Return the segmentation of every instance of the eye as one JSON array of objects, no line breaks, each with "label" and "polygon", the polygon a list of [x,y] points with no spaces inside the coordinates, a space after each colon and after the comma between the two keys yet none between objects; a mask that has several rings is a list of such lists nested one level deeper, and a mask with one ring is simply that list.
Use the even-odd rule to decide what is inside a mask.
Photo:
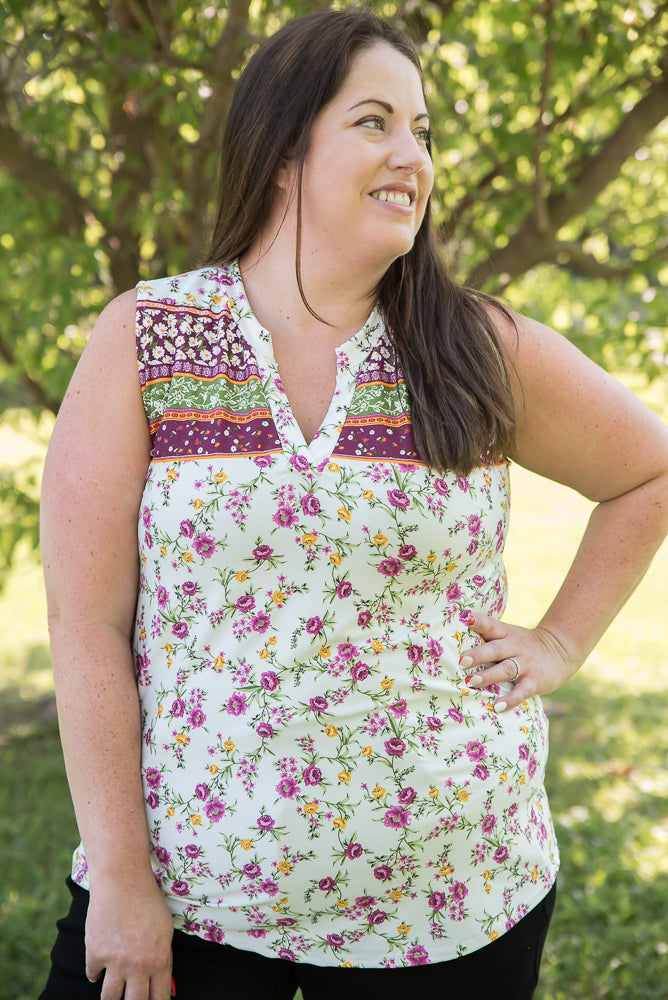
[{"label": "eye", "polygon": [[378,115],[370,115],[358,121],[356,124],[366,126],[373,130],[382,131],[385,129],[385,121],[383,117]]},{"label": "eye", "polygon": [[432,135],[432,130],[428,127],[421,127],[414,132],[415,136],[418,141],[423,144],[427,146],[431,145]]}]

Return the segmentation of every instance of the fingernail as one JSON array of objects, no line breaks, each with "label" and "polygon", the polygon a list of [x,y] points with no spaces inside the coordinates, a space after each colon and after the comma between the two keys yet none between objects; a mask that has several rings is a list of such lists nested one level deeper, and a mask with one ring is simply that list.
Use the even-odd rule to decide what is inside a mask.
[{"label": "fingernail", "polygon": [[171,993],[172,997],[176,997],[176,989],[175,980],[173,976],[171,979]]},{"label": "fingernail", "polygon": [[473,661],[472,656],[464,655],[459,660],[459,665],[465,669],[473,665]]},{"label": "fingernail", "polygon": [[482,685],[483,681],[482,677],[478,674],[474,674],[476,675],[471,675],[470,680],[466,679],[468,684],[473,687],[478,687]]},{"label": "fingernail", "polygon": [[494,703],[494,709],[497,714],[504,712],[507,708],[507,703],[503,701]]},{"label": "fingernail", "polygon": [[471,613],[468,618],[468,624],[471,625],[475,624],[476,620],[474,616]]}]

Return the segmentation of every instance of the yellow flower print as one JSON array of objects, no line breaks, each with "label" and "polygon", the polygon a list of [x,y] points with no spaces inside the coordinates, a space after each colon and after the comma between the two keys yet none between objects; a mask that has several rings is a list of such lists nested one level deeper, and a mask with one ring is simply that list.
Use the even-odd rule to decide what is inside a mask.
[{"label": "yellow flower print", "polygon": [[499,776],[499,780],[502,782],[507,782],[508,780],[508,775],[504,772],[502,772]]},{"label": "yellow flower print", "polygon": [[140,631],[140,637],[143,642],[146,638],[146,632],[144,628],[143,627]]},{"label": "yellow flower print", "polygon": [[374,490],[370,490],[366,489],[368,490],[364,490],[362,495],[364,499],[369,500],[373,498],[374,496]]},{"label": "yellow flower print", "polygon": [[177,471],[173,470],[169,470],[167,473],[167,478],[170,482],[174,482],[178,477]]},{"label": "yellow flower print", "polygon": [[335,905],[339,908],[341,909],[345,909],[348,905],[348,900],[344,898],[337,900]]},{"label": "yellow flower print", "polygon": [[343,559],[341,555],[337,552],[330,554],[329,558],[331,563],[334,565],[339,566],[342,564]]},{"label": "yellow flower print", "polygon": [[386,677],[381,680],[380,685],[383,690],[390,690],[393,686],[395,682],[391,679]]},{"label": "yellow flower print", "polygon": [[161,703],[158,707],[158,713],[157,713],[159,718],[163,716],[162,715],[164,711],[164,707]]},{"label": "yellow flower print", "polygon": [[167,555],[167,550],[164,546],[160,546],[159,550],[162,557],[168,556]]},{"label": "yellow flower print", "polygon": [[461,643],[462,637],[462,633],[458,631],[457,630],[454,634],[455,640],[459,643]]},{"label": "yellow flower print", "polygon": [[496,940],[499,936],[499,932],[495,930],[490,933],[489,938],[490,942],[492,942]]},{"label": "yellow flower print", "polygon": [[436,787],[431,787],[428,794],[430,798],[437,798],[440,794],[440,790]]},{"label": "yellow flower print", "polygon": [[146,554],[142,552],[142,557],[141,555],[142,561],[143,565],[147,565],[147,559]]},{"label": "yellow flower print", "polygon": [[484,889],[485,893],[490,894],[492,890],[492,886],[489,883],[485,884]]},{"label": "yellow flower print", "polygon": [[328,659],[331,655],[331,648],[327,646],[320,647],[319,653],[320,657],[324,659]]},{"label": "yellow flower print", "polygon": [[203,502],[200,498],[196,498],[193,502],[192,505],[195,510],[200,510],[203,506]]},{"label": "yellow flower print", "polygon": [[404,923],[397,926],[397,932],[401,935],[406,935],[411,931],[411,926]]},{"label": "yellow flower print", "polygon": [[220,471],[215,473],[213,477],[215,483],[223,483],[227,480],[228,476],[224,472]]},{"label": "yellow flower print", "polygon": [[349,783],[351,780],[351,772],[344,769],[339,772],[337,776],[340,782],[345,783]]},{"label": "yellow flower print", "polygon": [[171,818],[175,815],[175,811],[173,807],[167,807],[166,811],[168,816]]},{"label": "yellow flower print", "polygon": [[527,726],[525,725],[523,726],[522,727],[522,731],[524,735],[527,735],[529,731]]},{"label": "yellow flower print", "polygon": [[339,471],[339,467],[337,463],[333,462],[330,462],[327,467],[329,471],[335,473]]},{"label": "yellow flower print", "polygon": [[281,591],[274,591],[272,594],[272,600],[276,606],[281,607],[285,600],[285,594]]},{"label": "yellow flower print", "polygon": [[373,536],[373,541],[375,545],[381,547],[387,544],[388,539],[383,533],[378,533]]},{"label": "yellow flower print", "polygon": [[248,578],[248,574],[245,570],[241,570],[236,573],[235,579],[239,582],[245,582]]},{"label": "yellow flower print", "polygon": [[448,563],[446,567],[447,572],[451,573],[455,570],[457,565],[456,562],[452,561],[453,562]]},{"label": "yellow flower print", "polygon": [[346,828],[347,824],[347,820],[342,816],[338,816],[333,819],[333,825],[336,829],[340,829],[342,830]]},{"label": "yellow flower print", "polygon": [[348,508],[342,507],[337,510],[338,517],[342,519],[347,521],[351,520],[352,513]]},{"label": "yellow flower print", "polygon": [[312,801],[304,804],[303,809],[304,814],[308,815],[312,815],[318,812],[319,808],[319,803]]},{"label": "yellow flower print", "polygon": [[215,304],[220,304],[221,301],[222,303],[222,296],[215,294],[214,293],[211,297],[211,301]]},{"label": "yellow flower print", "polygon": [[316,544],[317,538],[316,534],[312,532],[308,532],[301,536],[302,544],[306,546],[311,546]]},{"label": "yellow flower print", "polygon": [[381,798],[386,795],[386,788],[378,785],[373,788],[371,795],[375,798]]},{"label": "yellow flower print", "polygon": [[249,851],[252,847],[252,842],[249,838],[244,838],[240,843],[241,848],[245,851]]},{"label": "yellow flower print", "polygon": [[402,891],[398,889],[394,889],[388,894],[393,901],[397,901],[401,899],[403,895]]},{"label": "yellow flower print", "polygon": [[377,652],[381,652],[384,648],[384,645],[382,641],[378,639],[371,641],[372,648]]},{"label": "yellow flower print", "polygon": [[276,904],[277,905],[272,906],[272,911],[275,912],[279,913],[283,911],[283,909],[280,905]]},{"label": "yellow flower print", "polygon": [[225,662],[223,656],[219,654],[214,661],[214,666],[217,671],[223,670]]},{"label": "yellow flower print", "polygon": [[368,758],[372,756],[373,754],[373,748],[370,746],[366,746],[362,748],[361,752],[363,756]]},{"label": "yellow flower print", "polygon": [[269,645],[276,645],[277,641],[277,640],[276,636],[272,636],[267,640]]},{"label": "yellow flower print", "polygon": [[483,877],[485,880],[489,880],[491,878],[491,874],[490,870],[485,870],[483,873]]},{"label": "yellow flower print", "polygon": [[523,774],[519,776],[518,783],[523,786],[526,782],[526,776],[527,775]]},{"label": "yellow flower print", "polygon": [[534,866],[531,873],[531,878],[532,882],[536,882],[538,878],[538,867]]},{"label": "yellow flower print", "polygon": [[282,873],[287,874],[291,872],[292,868],[292,863],[287,860],[281,860],[277,865],[278,870]]},{"label": "yellow flower print", "polygon": [[189,738],[187,734],[183,733],[180,733],[175,736],[175,741],[178,745],[182,746],[186,746],[189,742]]},{"label": "yellow flower print", "polygon": [[325,733],[328,737],[332,738],[338,736],[338,727],[334,725],[330,724],[325,729]]},{"label": "yellow flower print", "polygon": [[432,563],[436,561],[437,557],[436,553],[432,552],[430,552],[426,558],[427,558],[427,562]]},{"label": "yellow flower print", "polygon": [[453,870],[452,866],[448,865],[443,865],[439,870],[439,874],[444,877],[446,877],[451,874],[452,874]]},{"label": "yellow flower print", "polygon": [[183,562],[187,563],[188,564],[193,562],[193,556],[191,552],[187,551],[183,553],[182,558]]},{"label": "yellow flower print", "polygon": [[346,960],[346,961],[342,963],[342,968],[353,968],[355,967],[353,963],[348,960]]},{"label": "yellow flower print", "polygon": [[191,816],[190,819],[191,824],[195,826],[201,825],[202,819],[201,815],[197,813]]},{"label": "yellow flower print", "polygon": [[231,751],[235,749],[236,748],[236,744],[230,738],[223,743],[223,748],[227,751]]},{"label": "yellow flower print", "polygon": [[289,898],[288,897],[284,897],[279,899],[279,903],[283,906],[287,906],[289,902]]},{"label": "yellow flower print", "polygon": [[211,775],[211,776],[215,776],[218,772],[219,768],[216,764],[211,764],[208,769]]},{"label": "yellow flower print", "polygon": [[464,789],[462,789],[457,795],[458,799],[462,802],[464,802],[468,801],[469,797],[469,793]]},{"label": "yellow flower print", "polygon": [[264,648],[260,651],[259,655],[261,659],[266,659],[268,658],[270,654],[268,648]]}]

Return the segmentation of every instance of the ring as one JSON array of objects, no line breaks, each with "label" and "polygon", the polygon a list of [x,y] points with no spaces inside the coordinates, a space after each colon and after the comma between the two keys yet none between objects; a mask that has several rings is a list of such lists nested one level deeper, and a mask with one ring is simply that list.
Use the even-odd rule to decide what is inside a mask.
[{"label": "ring", "polygon": [[507,659],[514,663],[516,671],[515,676],[510,680],[513,682],[517,681],[520,676],[521,671],[520,669],[520,665],[518,661],[515,657],[511,656],[507,656],[506,659]]}]

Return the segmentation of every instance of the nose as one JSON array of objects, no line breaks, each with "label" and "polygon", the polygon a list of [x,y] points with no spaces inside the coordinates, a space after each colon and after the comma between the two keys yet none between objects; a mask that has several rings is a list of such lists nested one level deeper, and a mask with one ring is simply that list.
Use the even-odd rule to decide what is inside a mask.
[{"label": "nose", "polygon": [[417,138],[410,127],[397,127],[393,132],[393,141],[388,157],[388,166],[395,170],[400,170],[408,174],[415,174],[420,172],[430,160],[429,154],[425,144]]}]

